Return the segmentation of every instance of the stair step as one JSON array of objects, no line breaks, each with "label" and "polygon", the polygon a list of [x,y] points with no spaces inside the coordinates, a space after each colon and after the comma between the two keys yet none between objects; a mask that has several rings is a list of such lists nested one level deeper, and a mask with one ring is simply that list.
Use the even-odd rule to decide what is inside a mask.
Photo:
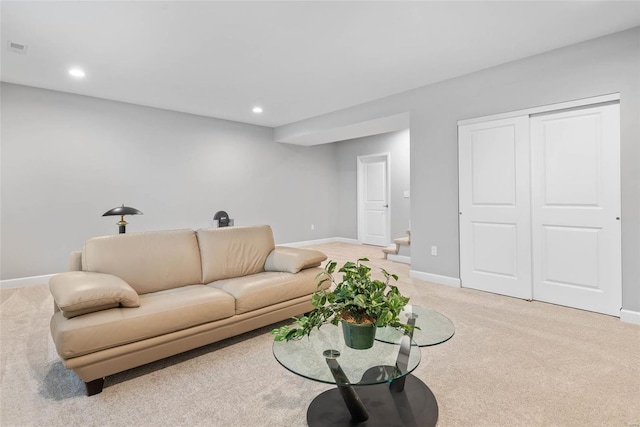
[{"label": "stair step", "polygon": [[410,238],[408,237],[400,237],[402,238],[398,238],[394,239],[394,243],[398,245],[410,245]]},{"label": "stair step", "polygon": [[391,245],[382,249],[383,253],[388,254],[396,254],[398,253],[398,249],[397,245]]}]

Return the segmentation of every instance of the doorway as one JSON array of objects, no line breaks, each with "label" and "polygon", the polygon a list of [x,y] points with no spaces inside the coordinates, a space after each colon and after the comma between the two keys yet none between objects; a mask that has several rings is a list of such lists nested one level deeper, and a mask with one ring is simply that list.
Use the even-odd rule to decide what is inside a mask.
[{"label": "doorway", "polygon": [[358,239],[361,243],[378,246],[389,246],[390,237],[390,153],[382,153],[357,157],[357,199]]}]

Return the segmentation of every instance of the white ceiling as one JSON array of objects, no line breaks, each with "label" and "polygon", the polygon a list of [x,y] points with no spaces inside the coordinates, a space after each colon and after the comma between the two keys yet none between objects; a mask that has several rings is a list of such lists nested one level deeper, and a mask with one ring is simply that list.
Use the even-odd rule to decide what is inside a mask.
[{"label": "white ceiling", "polygon": [[[334,111],[467,73],[640,25],[640,2],[591,1],[437,2],[290,2],[185,2],[1,1],[1,75],[2,81],[274,127]],[[26,56],[8,51],[8,40],[28,45]],[[66,74],[70,66],[82,66],[88,75],[81,81]],[[256,116],[251,110],[255,104],[264,107],[264,113]]]}]

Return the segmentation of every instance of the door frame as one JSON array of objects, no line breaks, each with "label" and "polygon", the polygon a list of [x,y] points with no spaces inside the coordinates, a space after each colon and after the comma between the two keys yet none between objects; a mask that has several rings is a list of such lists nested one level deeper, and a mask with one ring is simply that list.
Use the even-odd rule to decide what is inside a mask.
[{"label": "door frame", "polygon": [[388,240],[386,244],[388,245],[391,240],[390,228],[391,220],[391,171],[391,156],[390,152],[384,152],[380,153],[370,154],[357,156],[357,166],[356,170],[357,180],[356,186],[357,198],[357,238],[359,243],[363,245],[364,235],[364,191],[363,187],[364,179],[364,170],[363,165],[367,159],[382,157],[386,158],[386,185],[388,210],[385,227]]},{"label": "door frame", "polygon": [[530,116],[542,113],[552,112],[579,107],[595,106],[597,104],[620,101],[620,92],[613,93],[599,96],[585,98],[564,102],[534,107],[513,111],[468,119],[460,120],[457,123],[458,126],[489,121],[526,115]]}]

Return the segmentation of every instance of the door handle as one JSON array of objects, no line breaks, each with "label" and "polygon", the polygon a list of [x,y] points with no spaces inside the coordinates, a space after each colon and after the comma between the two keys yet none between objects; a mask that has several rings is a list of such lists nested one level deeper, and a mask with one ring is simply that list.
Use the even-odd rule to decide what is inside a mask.
[{"label": "door handle", "polygon": [[388,208],[389,206],[390,205],[387,204],[383,205],[383,207]]}]

